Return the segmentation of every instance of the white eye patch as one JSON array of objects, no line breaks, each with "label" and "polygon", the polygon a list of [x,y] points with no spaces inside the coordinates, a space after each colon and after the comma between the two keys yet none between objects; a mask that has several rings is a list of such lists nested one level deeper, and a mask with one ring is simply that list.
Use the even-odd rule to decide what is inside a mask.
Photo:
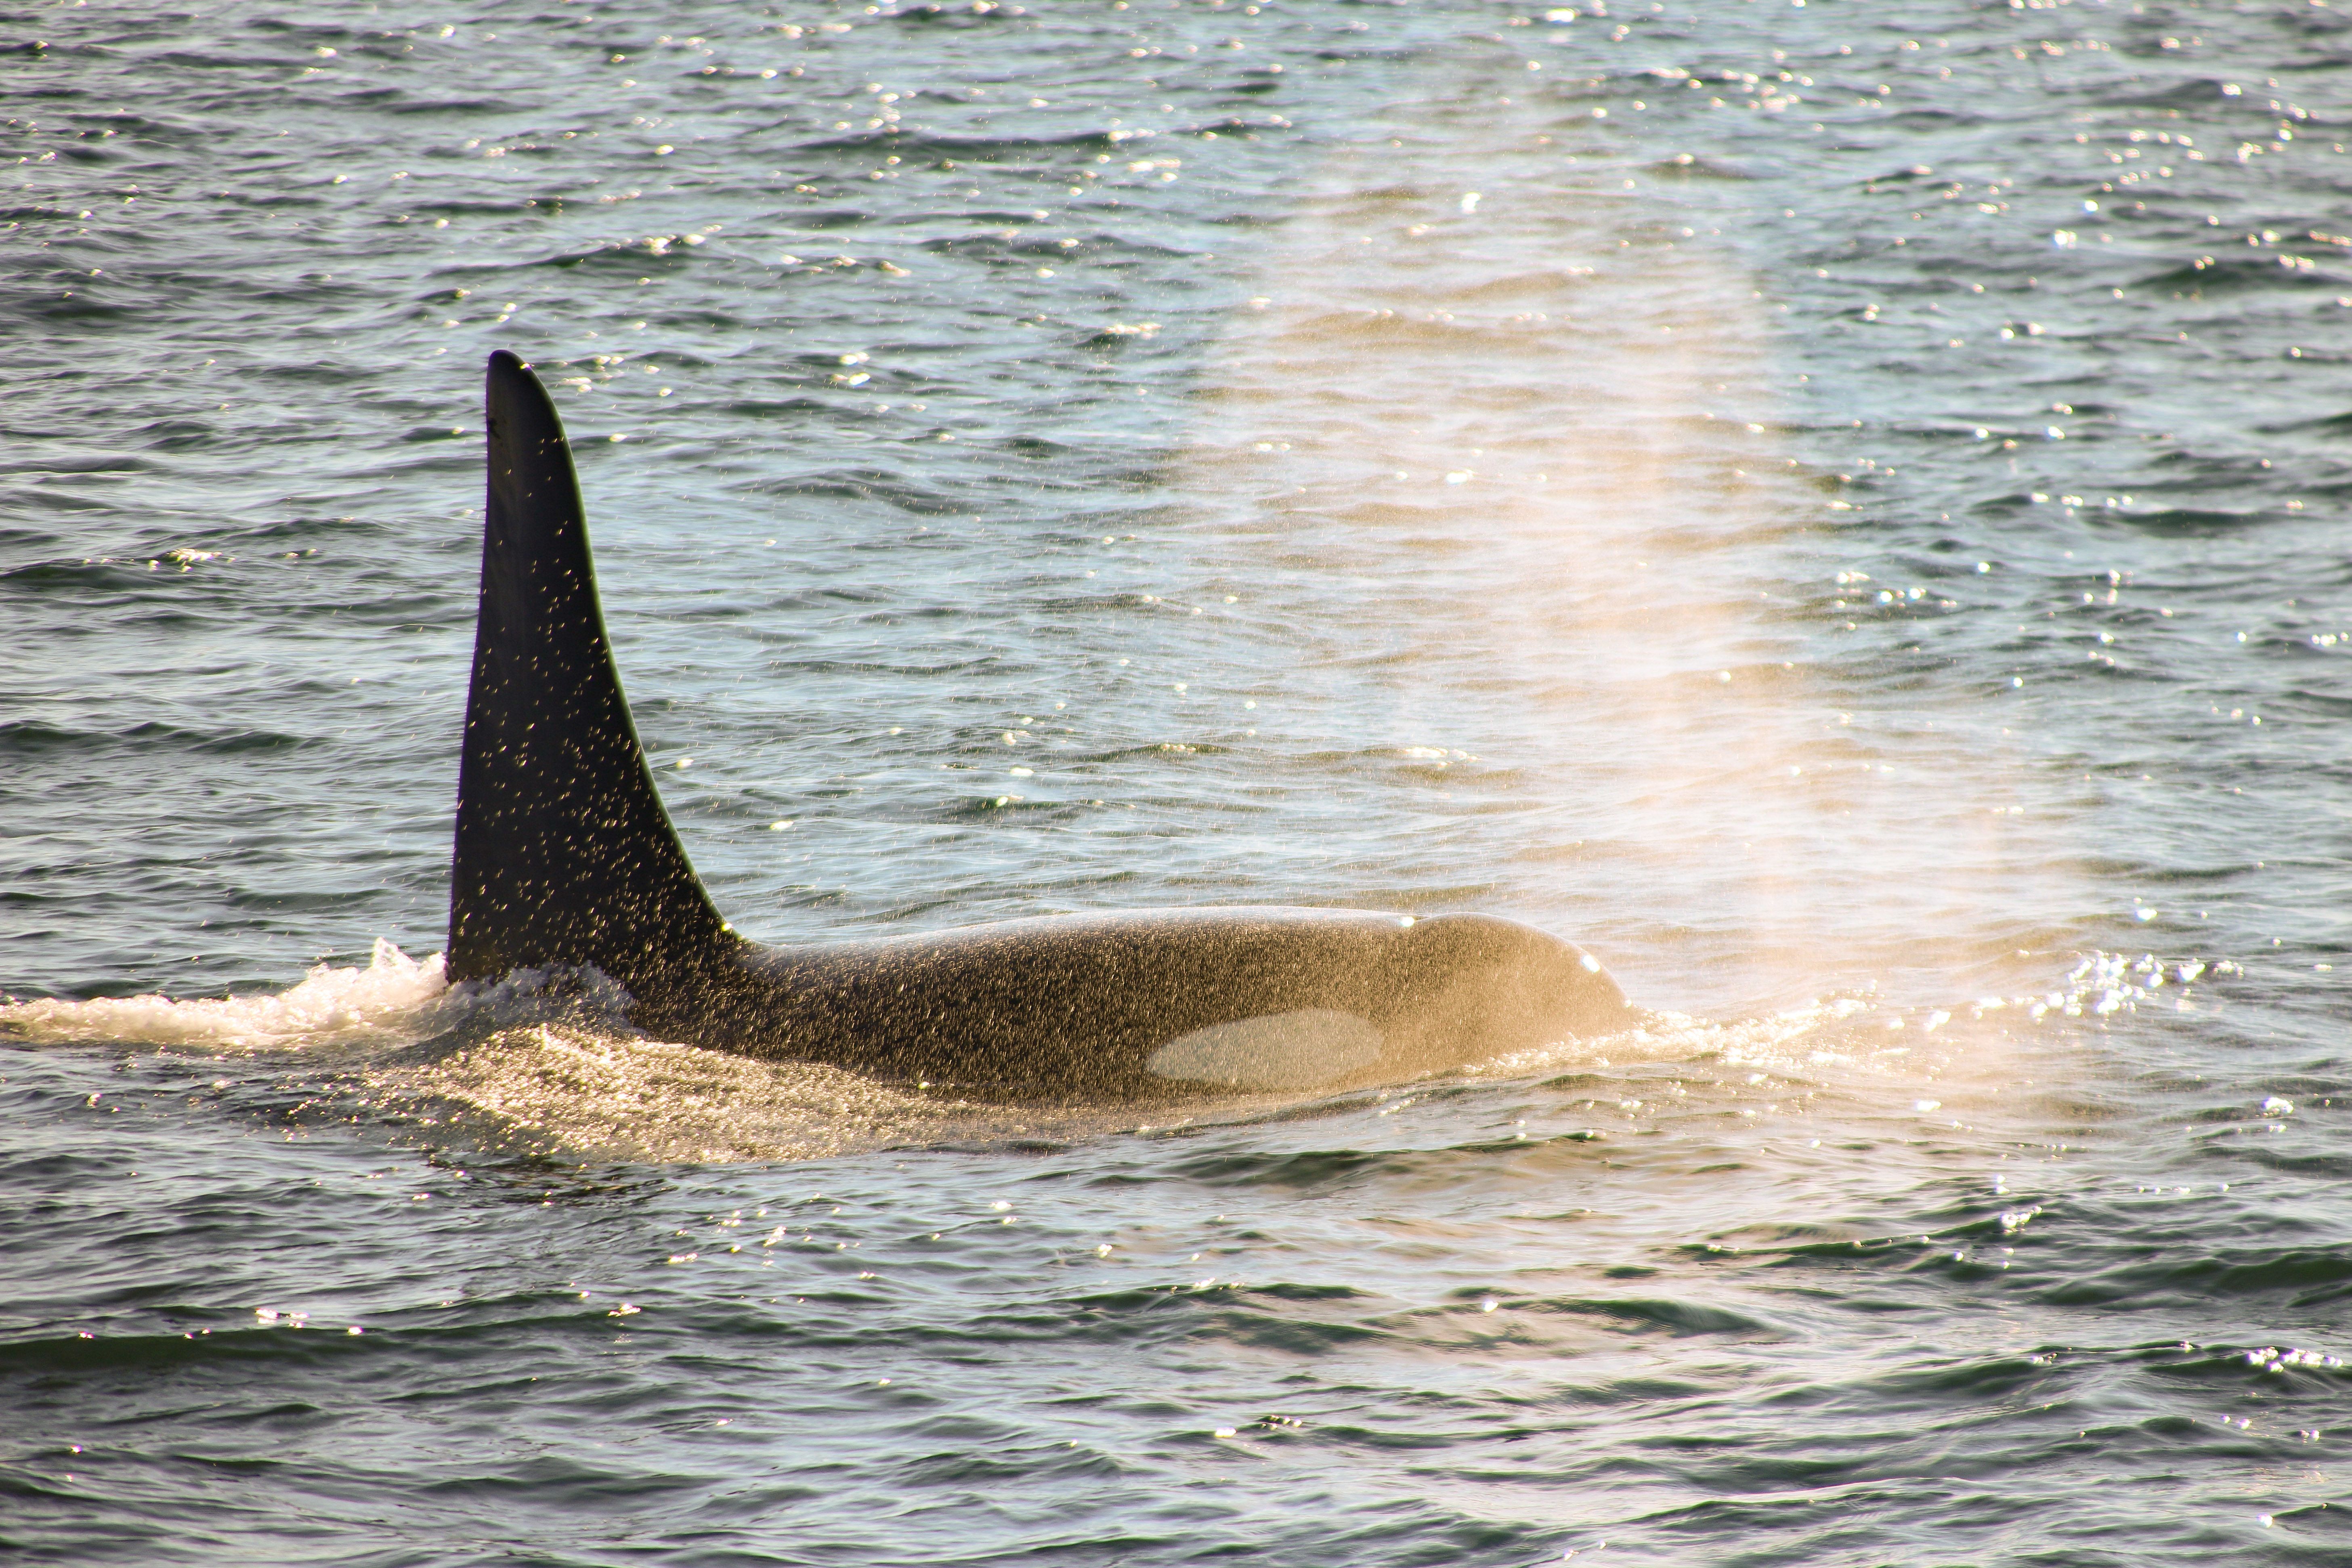
[{"label": "white eye patch", "polygon": [[1314,1088],[1374,1064],[1381,1055],[1382,1035],[1367,1019],[1345,1011],[1314,1008],[1268,1015],[1207,1026],[1167,1041],[1149,1057],[1146,1069],[1160,1078],[1243,1089],[1291,1089]]}]

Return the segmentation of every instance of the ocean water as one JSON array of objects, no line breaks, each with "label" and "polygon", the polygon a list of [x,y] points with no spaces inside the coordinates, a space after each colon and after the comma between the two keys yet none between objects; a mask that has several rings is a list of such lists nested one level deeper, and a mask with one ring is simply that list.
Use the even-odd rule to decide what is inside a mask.
[{"label": "ocean water", "polygon": [[[2137,1564],[2352,1561],[2352,1066],[2344,973],[2352,936],[2352,13],[2335,4],[1224,3],[123,5],[19,6],[0,29],[0,1553],[23,1563]],[[752,937],[804,942],[1067,910],[1263,901],[1505,913],[1590,946],[1647,1011],[1642,1028],[1377,1092],[1155,1109],[991,1105],[639,1037],[591,976],[451,990],[438,965],[481,508],[480,362],[505,346],[540,367],[573,432],[616,654],[672,815],[720,907]]]}]

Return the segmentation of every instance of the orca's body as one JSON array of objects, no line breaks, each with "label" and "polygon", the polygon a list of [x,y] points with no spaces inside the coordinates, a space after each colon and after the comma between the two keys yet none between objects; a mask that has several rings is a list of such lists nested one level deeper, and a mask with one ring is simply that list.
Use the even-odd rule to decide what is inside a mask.
[{"label": "orca's body", "polygon": [[488,485],[478,637],[460,771],[448,962],[453,980],[496,978],[516,969],[595,965],[630,991],[632,1022],[664,1037],[750,1055],[821,1061],[884,1076],[1024,1097],[1121,1099],[1214,1089],[1346,1089],[1467,1064],[1517,1049],[1625,1026],[1633,1016],[1615,984],[1582,950],[1530,928],[1481,915],[1425,918],[1318,909],[1228,908],[1023,920],[929,934],[810,948],[761,949],[737,937],[704,893],[662,808],[609,655],[571,456],[551,402],[524,363],[504,352],[490,356],[487,391]]}]

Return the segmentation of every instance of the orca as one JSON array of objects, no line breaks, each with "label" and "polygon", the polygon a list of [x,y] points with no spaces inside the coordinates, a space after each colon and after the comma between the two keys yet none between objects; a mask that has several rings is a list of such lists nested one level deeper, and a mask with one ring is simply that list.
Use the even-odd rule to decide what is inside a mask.
[{"label": "orca", "polygon": [[1599,963],[1577,945],[1502,918],[1308,908],[1223,907],[1055,916],[826,945],[761,947],[740,938],[703,889],[664,809],[618,679],[602,617],[577,477],[555,406],[526,362],[502,350],[489,357],[486,394],[488,478],[477,637],[459,773],[446,963],[452,982],[495,980],[518,970],[598,969],[627,991],[629,1023],[664,1039],[758,1057],[826,1063],[876,1077],[1027,1101],[1110,1102],[1246,1090],[1338,1090],[1391,1082],[1632,1025],[1633,1010]]}]

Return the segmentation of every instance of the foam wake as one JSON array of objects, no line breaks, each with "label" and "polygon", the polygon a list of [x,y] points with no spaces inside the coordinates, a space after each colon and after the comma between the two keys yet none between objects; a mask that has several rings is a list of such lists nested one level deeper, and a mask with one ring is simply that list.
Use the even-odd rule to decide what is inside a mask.
[{"label": "foam wake", "polygon": [[37,1043],[110,1043],[249,1050],[335,1043],[422,1038],[436,1028],[428,1017],[449,992],[442,954],[414,961],[392,942],[378,938],[367,967],[319,965],[285,993],[184,1000],[153,994],[79,1001],[47,999],[0,1005],[0,1034]]},{"label": "foam wake", "polygon": [[331,1047],[397,1047],[417,1043],[457,1028],[496,1029],[552,1017],[619,1037],[635,1034],[626,1022],[627,993],[598,971],[520,971],[499,982],[450,984],[441,952],[416,961],[388,940],[377,939],[366,967],[318,964],[287,992],[219,998],[177,999],[156,994],[85,1000],[44,999],[0,1005],[0,1037],[38,1044],[110,1044],[247,1052]]}]

